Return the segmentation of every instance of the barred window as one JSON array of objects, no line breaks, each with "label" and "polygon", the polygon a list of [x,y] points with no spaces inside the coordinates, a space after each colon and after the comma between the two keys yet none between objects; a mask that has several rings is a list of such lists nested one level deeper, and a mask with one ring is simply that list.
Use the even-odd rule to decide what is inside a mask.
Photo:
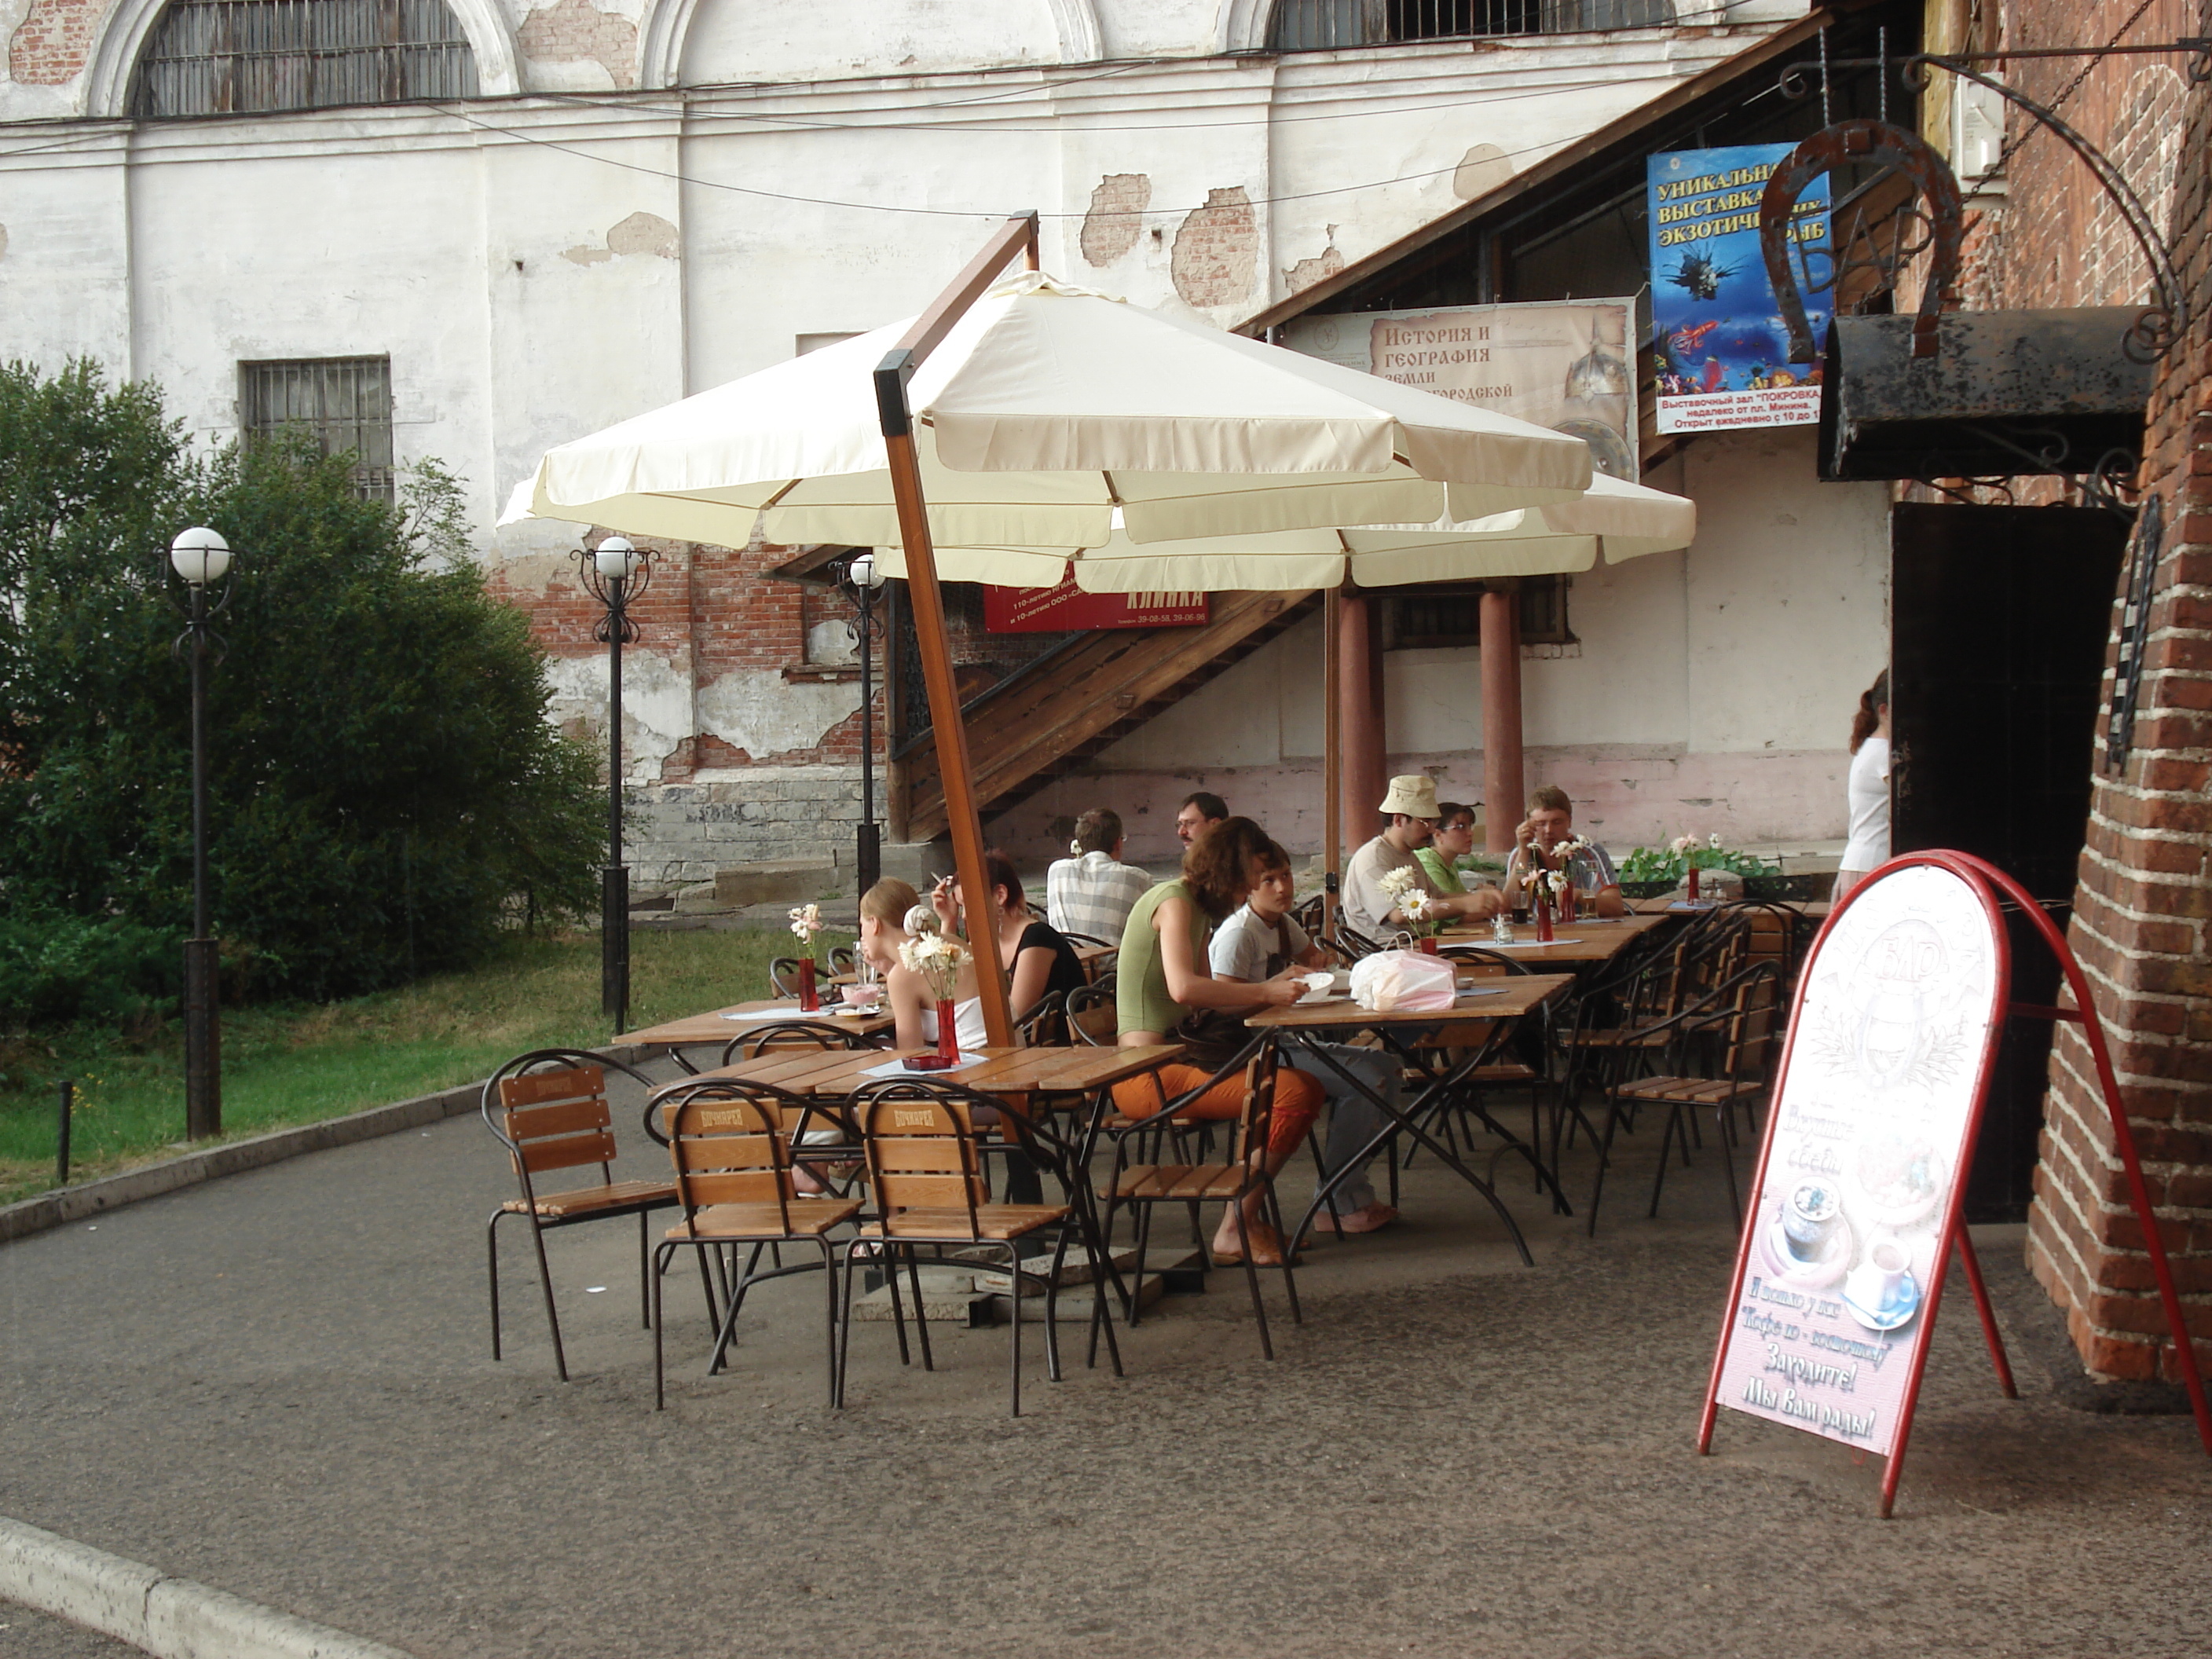
[{"label": "barred window", "polygon": [[[1382,596],[1383,648],[1387,651],[1478,646],[1480,641],[1480,607],[1483,589],[1479,582],[1412,586]],[[1567,598],[1572,578],[1558,574],[1521,578],[1516,590],[1519,636],[1522,645],[1578,645],[1567,621]]]},{"label": "barred window", "polygon": [[356,489],[364,498],[390,502],[395,500],[390,363],[386,356],[244,362],[240,366],[242,425],[246,442],[291,429],[312,434],[325,454],[351,454]]},{"label": "barred window", "polygon": [[1324,49],[1452,38],[1601,31],[1662,26],[1676,21],[1673,0],[1279,0],[1270,31],[1270,46],[1281,50]]},{"label": "barred window", "polygon": [[265,112],[470,97],[479,92],[477,66],[466,34],[445,0],[171,0],[149,39],[136,69],[130,109],[138,118]]}]

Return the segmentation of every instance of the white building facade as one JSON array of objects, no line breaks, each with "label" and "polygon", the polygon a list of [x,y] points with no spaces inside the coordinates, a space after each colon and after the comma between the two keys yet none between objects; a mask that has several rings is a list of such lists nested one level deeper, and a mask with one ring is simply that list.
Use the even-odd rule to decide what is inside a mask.
[{"label": "white building facade", "polygon": [[[1135,301],[1231,326],[1707,72],[1806,12],[1802,0],[3,0],[8,73],[0,93],[0,351],[52,370],[74,356],[159,386],[196,436],[222,443],[259,422],[311,417],[393,466],[432,456],[466,480],[487,559],[520,603],[573,611],[572,526],[490,527],[506,494],[545,447],[918,309],[1007,212],[1040,209],[1047,267]],[[1886,535],[1875,500],[1807,479],[1800,434],[1767,433],[1693,449],[1650,483],[1707,487],[1698,547],[1583,579],[1576,589],[1580,657],[1528,665],[1531,767],[1650,779],[1664,808],[1616,811],[1606,837],[1623,845],[1674,827],[1685,799],[1714,802],[1710,825],[1748,839],[1839,835],[1843,732],[1857,691],[1881,659]],[[765,561],[756,552],[692,571],[687,637],[638,647],[625,742],[653,847],[640,878],[678,878],[788,849],[745,829],[785,817],[693,809],[793,798],[844,811],[857,686],[778,667],[806,661],[804,614],[787,642],[720,639],[713,605],[742,611]],[[1293,808],[1319,746],[1318,634],[1307,624],[1007,817],[1004,834],[1048,845],[1060,819],[1092,803],[1131,809],[1131,790],[1227,776],[1232,799],[1274,802],[1286,841],[1317,844]],[[1390,749],[1472,782],[1480,722],[1472,651],[1393,653]],[[568,716],[598,719],[605,680],[589,645],[549,622]],[[1806,501],[1732,493],[1779,455]]]}]

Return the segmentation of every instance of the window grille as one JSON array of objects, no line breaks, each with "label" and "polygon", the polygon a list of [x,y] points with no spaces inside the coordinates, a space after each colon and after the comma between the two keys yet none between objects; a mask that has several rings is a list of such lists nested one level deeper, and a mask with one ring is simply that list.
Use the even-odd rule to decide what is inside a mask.
[{"label": "window grille", "polygon": [[1454,38],[1600,31],[1662,26],[1676,21],[1673,0],[1278,0],[1270,34],[1270,47],[1279,50],[1324,49]]},{"label": "window grille", "polygon": [[291,429],[311,433],[325,455],[352,455],[354,486],[362,498],[389,502],[395,501],[393,442],[389,358],[379,356],[241,363],[242,426],[247,442]]},{"label": "window grille", "polygon": [[131,111],[140,118],[260,112],[472,97],[479,91],[477,65],[466,34],[445,0],[170,0],[137,62]]},{"label": "window grille", "polygon": [[[1477,583],[1418,586],[1382,596],[1383,649],[1391,650],[1473,647],[1480,643],[1480,607],[1483,587]],[[1516,593],[1521,644],[1568,646],[1580,643],[1568,625],[1567,599],[1572,579],[1563,574],[1521,578]]]}]

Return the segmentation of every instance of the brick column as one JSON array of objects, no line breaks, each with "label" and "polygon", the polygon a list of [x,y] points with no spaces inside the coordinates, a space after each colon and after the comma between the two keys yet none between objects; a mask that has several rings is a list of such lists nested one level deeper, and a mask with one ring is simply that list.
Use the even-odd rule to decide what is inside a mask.
[{"label": "brick column", "polygon": [[[2107,773],[2105,726],[2098,732],[2091,814],[2069,935],[2104,1019],[2159,1224],[2185,1304],[2200,1366],[2212,1366],[2212,319],[2200,315],[2166,361],[2148,412],[2142,487],[2161,497],[2167,529],[2151,592],[2133,742],[2123,771]],[[2130,1207],[2094,1070],[2078,1027],[2060,1024],[2054,1045],[2027,1253],[2029,1267],[2066,1314],[2073,1340],[2093,1373],[2115,1379],[2149,1379],[2166,1328],[2136,1218]],[[2212,256],[2206,245],[2208,101],[2201,88],[2191,94],[2172,218],[2177,264],[2203,307]],[[2105,707],[2110,708],[2112,658],[2108,656]]]}]

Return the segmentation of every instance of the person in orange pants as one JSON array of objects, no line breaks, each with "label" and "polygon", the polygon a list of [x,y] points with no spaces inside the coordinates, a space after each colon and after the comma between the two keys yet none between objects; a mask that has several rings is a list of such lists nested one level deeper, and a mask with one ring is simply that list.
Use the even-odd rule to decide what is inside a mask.
[{"label": "person in orange pants", "polygon": [[[1242,905],[1265,870],[1285,860],[1283,852],[1252,819],[1231,817],[1194,841],[1184,855],[1181,878],[1153,887],[1133,907],[1116,963],[1119,1044],[1134,1048],[1174,1042],[1176,1028],[1200,1010],[1233,1014],[1294,1003],[1305,988],[1296,969],[1256,983],[1234,983],[1212,977],[1205,945],[1212,928]],[[1314,1079],[1286,1068],[1278,1072],[1266,1161],[1270,1174],[1279,1168],[1305,1135],[1320,1109],[1323,1092]],[[1243,1200],[1243,1239],[1235,1211],[1224,1213],[1212,1245],[1216,1260],[1239,1261],[1243,1239],[1249,1239],[1254,1261],[1270,1266],[1280,1262],[1282,1243],[1261,1216],[1264,1194],[1257,1189]],[[1147,1117],[1176,1093],[1203,1083],[1210,1073],[1195,1066],[1163,1066],[1159,1084],[1141,1077],[1115,1087],[1114,1100],[1125,1116]],[[1188,1108],[1192,1116],[1231,1120],[1242,1111],[1246,1082],[1241,1071],[1210,1088]]]}]

